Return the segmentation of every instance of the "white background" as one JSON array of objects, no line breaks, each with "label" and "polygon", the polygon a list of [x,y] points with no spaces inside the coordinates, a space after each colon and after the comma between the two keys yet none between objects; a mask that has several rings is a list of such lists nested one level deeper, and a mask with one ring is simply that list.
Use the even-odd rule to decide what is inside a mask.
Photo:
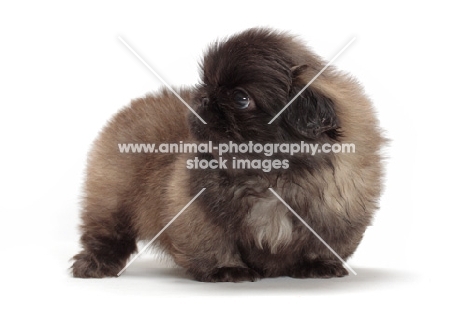
[{"label": "white background", "polygon": [[[67,4],[60,2],[0,3],[0,154],[1,210],[0,241],[2,248],[0,264],[1,303],[15,309],[23,306],[68,309],[137,309],[194,308],[241,309],[259,307],[263,309],[302,308],[337,308],[381,309],[437,306],[449,309],[466,308],[465,289],[466,209],[466,75],[467,69],[466,8],[452,1],[379,4],[375,2],[335,2],[295,1],[261,2],[251,1],[170,3],[133,1],[127,5],[120,2]],[[168,83],[175,85],[191,85],[197,82],[197,63],[208,43],[253,26],[269,26],[297,34],[325,59],[330,59],[354,36],[357,40],[336,60],[335,65],[359,78],[375,104],[381,123],[392,143],[386,150],[387,160],[386,190],[381,200],[381,209],[353,258],[349,262],[359,275],[329,280],[299,280],[280,278],[240,284],[203,284],[188,279],[180,269],[170,267],[149,255],[139,259],[119,278],[96,280],[72,279],[69,274],[70,259],[78,250],[79,199],[87,152],[93,139],[112,114],[135,98],[158,89],[162,84],[117,40],[120,35],[135,48]]]}]

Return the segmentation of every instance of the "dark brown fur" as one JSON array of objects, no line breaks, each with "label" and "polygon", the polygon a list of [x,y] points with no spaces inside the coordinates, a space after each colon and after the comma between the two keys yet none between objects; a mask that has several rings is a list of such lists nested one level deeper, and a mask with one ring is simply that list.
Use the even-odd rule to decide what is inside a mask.
[{"label": "dark brown fur", "polygon": [[[266,124],[325,66],[324,62],[292,36],[266,29],[251,29],[210,47],[201,66],[202,84],[192,90],[181,90],[181,95],[208,124],[203,124],[168,90],[135,101],[116,115],[99,136],[89,156],[82,217],[82,252],[76,255],[72,269],[74,277],[96,277],[115,276],[124,266],[131,253],[136,252],[136,241],[152,239],[202,188],[207,188],[178,219],[161,234],[156,243],[196,279],[202,281],[251,281],[264,277],[289,276],[298,278],[343,276],[348,274],[339,260],[267,189],[272,187],[344,260],[353,254],[374,214],[381,189],[381,162],[380,149],[383,141],[373,109],[358,83],[330,67],[271,125]],[[355,154],[277,155],[273,158],[287,159],[291,167],[266,173],[260,170],[187,170],[185,160],[195,157],[212,159],[216,154],[122,154],[117,147],[117,143],[153,143],[212,140],[214,144],[227,141],[268,143],[305,141],[312,143],[355,143]],[[255,105],[243,110],[237,109],[232,100],[232,91],[242,87],[255,101]],[[252,154],[243,158],[266,158],[265,154]]]}]

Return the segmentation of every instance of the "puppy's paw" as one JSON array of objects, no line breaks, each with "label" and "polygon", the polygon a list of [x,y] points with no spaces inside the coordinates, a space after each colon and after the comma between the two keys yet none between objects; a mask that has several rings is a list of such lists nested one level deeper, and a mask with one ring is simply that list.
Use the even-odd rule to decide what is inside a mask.
[{"label": "puppy's paw", "polygon": [[223,268],[218,268],[208,274],[202,275],[195,275],[195,277],[198,281],[207,282],[239,282],[248,281],[253,282],[260,278],[260,274],[253,270],[254,269],[239,267],[221,267]]},{"label": "puppy's paw", "polygon": [[117,274],[120,270],[120,266],[113,264],[107,264],[101,263],[93,256],[89,254],[84,253],[80,253],[73,257],[74,261],[75,260],[71,268],[72,270],[73,277],[80,278],[100,278],[113,276],[117,276]]},{"label": "puppy's paw", "polygon": [[348,275],[348,271],[344,268],[341,262],[332,260],[315,260],[298,264],[290,271],[290,276],[294,278],[322,278],[343,277]]}]

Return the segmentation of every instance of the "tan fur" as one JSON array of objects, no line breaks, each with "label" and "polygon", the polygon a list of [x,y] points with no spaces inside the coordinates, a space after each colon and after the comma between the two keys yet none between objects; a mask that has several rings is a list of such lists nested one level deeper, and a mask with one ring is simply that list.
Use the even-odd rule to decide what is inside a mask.
[{"label": "tan fur", "polygon": [[247,223],[254,236],[255,244],[262,250],[264,242],[270,248],[271,253],[275,254],[280,246],[285,246],[291,242],[293,229],[292,226],[291,216],[286,207],[274,197],[260,200],[253,205],[247,218]]}]

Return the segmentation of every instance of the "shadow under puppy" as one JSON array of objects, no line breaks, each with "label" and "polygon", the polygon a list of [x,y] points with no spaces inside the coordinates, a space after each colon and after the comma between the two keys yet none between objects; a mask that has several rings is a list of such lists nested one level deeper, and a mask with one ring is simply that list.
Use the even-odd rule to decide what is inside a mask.
[{"label": "shadow under puppy", "polygon": [[[381,190],[382,171],[380,149],[384,142],[372,106],[356,81],[332,68],[326,70],[271,124],[267,124],[326,64],[293,36],[268,29],[250,29],[210,46],[201,65],[201,84],[193,89],[180,90],[180,94],[207,123],[203,123],[167,90],[134,101],[116,115],[102,131],[89,155],[82,215],[82,251],[74,257],[72,269],[74,277],[96,277],[115,276],[124,267],[129,256],[137,250],[136,242],[153,238],[203,187],[207,189],[157,238],[156,243],[197,280],[210,282],[229,281],[250,281],[264,277],[289,276],[298,278],[343,276],[349,274],[340,261],[267,189],[272,188],[345,260],[354,253],[373,217]],[[192,154],[119,153],[118,143],[157,143],[178,141],[211,142],[215,145],[227,142],[281,143],[304,142],[317,144],[350,143],[355,145],[355,153],[319,153],[314,156],[307,154],[275,154],[273,158],[288,161],[288,169],[257,170],[219,169],[187,169],[187,160],[196,157],[209,160],[219,157],[217,152]],[[222,155],[231,160],[234,156],[246,159],[268,159],[265,154]]]}]

